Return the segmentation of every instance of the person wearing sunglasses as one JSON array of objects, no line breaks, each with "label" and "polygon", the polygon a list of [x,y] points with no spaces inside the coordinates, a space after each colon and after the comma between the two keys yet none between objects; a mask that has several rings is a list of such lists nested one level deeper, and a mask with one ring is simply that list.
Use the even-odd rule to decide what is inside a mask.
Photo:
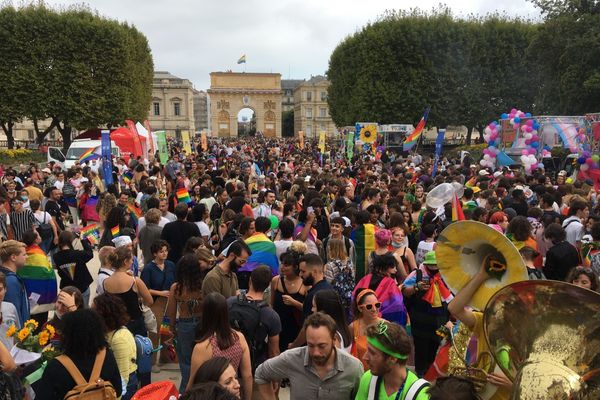
[{"label": "person wearing sunglasses", "polygon": [[367,350],[363,357],[363,361],[367,364],[369,370],[363,374],[355,400],[376,400],[383,399],[406,400],[429,400],[427,392],[430,386],[426,380],[417,378],[419,377],[407,368],[406,363],[411,351],[411,344],[410,339],[403,327],[397,324],[381,320],[377,323],[366,328],[367,344]]},{"label": "person wearing sunglasses", "polygon": [[363,361],[363,357],[367,350],[367,342],[366,331],[369,326],[377,323],[383,319],[380,316],[381,303],[373,290],[367,288],[363,288],[358,290],[352,304],[352,314],[355,318],[349,327],[353,335],[352,347],[349,352],[363,362],[363,366],[368,369],[367,364]]}]

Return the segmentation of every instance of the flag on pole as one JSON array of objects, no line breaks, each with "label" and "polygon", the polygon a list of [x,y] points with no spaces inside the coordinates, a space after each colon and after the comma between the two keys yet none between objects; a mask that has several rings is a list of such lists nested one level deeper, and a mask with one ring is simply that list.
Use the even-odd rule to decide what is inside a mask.
[{"label": "flag on pole", "polygon": [[238,59],[237,64],[247,63],[246,62],[246,56],[245,54],[243,55]]},{"label": "flag on pole", "polygon": [[462,209],[462,207],[457,195],[456,194],[453,196],[452,203],[452,221],[462,221],[466,219]]},{"label": "flag on pole", "polygon": [[179,203],[183,202],[188,203],[192,202],[191,201],[191,198],[188,191],[184,188],[181,188],[177,190],[176,195]]},{"label": "flag on pole", "polygon": [[99,243],[99,241],[100,237],[98,224],[94,223],[93,223],[81,229],[80,233],[82,238],[86,238],[91,244],[95,244]]},{"label": "flag on pole", "polygon": [[430,108],[428,107],[425,111],[423,116],[417,126],[410,135],[407,136],[403,145],[403,150],[408,151],[415,145],[422,134],[427,121],[428,115]]}]

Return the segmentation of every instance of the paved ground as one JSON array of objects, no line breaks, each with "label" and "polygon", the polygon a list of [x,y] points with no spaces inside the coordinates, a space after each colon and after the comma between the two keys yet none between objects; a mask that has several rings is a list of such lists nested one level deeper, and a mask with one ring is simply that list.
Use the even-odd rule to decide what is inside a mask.
[{"label": "paved ground", "polygon": [[[181,377],[178,364],[168,364],[161,366],[161,372],[152,374],[152,381],[170,380],[174,382],[175,386],[178,388]],[[99,260],[97,256],[97,251],[94,257],[88,264],[88,268],[94,278],[97,276],[100,266]],[[289,389],[288,388],[280,390],[279,400],[289,400]],[[90,287],[91,295],[91,300],[95,296],[96,290],[95,280]]]}]

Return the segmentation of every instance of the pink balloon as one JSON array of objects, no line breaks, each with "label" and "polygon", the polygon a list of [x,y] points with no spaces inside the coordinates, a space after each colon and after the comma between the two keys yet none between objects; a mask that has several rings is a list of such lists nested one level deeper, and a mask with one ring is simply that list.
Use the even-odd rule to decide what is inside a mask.
[{"label": "pink balloon", "polygon": [[523,151],[522,149],[522,154],[523,156],[527,156],[529,153],[530,152],[526,149],[524,149]]},{"label": "pink balloon", "polygon": [[512,108],[510,112],[512,114],[516,114],[517,113],[517,109],[516,108]]},{"label": "pink balloon", "polygon": [[535,135],[533,137],[532,135],[532,140],[535,141],[539,141],[539,136]]},{"label": "pink balloon", "polygon": [[531,139],[526,139],[525,142],[526,145],[530,145],[531,143]]},{"label": "pink balloon", "polygon": [[533,121],[534,120],[530,119],[526,121],[526,125],[529,126],[533,126]]},{"label": "pink balloon", "polygon": [[575,147],[570,147],[569,149],[571,153],[575,153],[577,152],[577,148]]},{"label": "pink balloon", "polygon": [[594,162],[592,158],[587,158],[586,160],[586,164],[590,165],[590,166],[594,164]]},{"label": "pink balloon", "polygon": [[529,154],[531,155],[535,155],[537,152],[537,150],[532,148],[533,149],[529,149]]}]

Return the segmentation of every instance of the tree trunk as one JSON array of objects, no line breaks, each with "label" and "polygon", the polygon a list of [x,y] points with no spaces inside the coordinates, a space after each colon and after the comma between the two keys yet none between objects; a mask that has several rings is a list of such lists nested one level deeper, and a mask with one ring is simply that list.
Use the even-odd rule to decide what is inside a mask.
[{"label": "tree trunk", "polygon": [[484,131],[484,127],[482,125],[478,125],[476,128],[479,134],[479,143],[484,143],[484,135],[483,137]]},{"label": "tree trunk", "polygon": [[472,135],[473,131],[473,127],[471,126],[469,126],[467,132],[466,141],[466,145],[470,145],[471,143]]},{"label": "tree trunk", "polygon": [[33,118],[33,122],[34,128],[36,135],[36,142],[38,145],[42,145],[46,137],[51,130],[56,126],[57,122],[54,118],[51,123],[44,131],[40,131],[38,126],[38,122],[37,118]]},{"label": "tree trunk", "polygon": [[[68,123],[67,121],[63,122],[63,126],[61,127],[60,121],[56,120],[56,127],[60,133],[63,141],[63,150],[66,150],[65,151],[69,148],[72,141],[71,136],[72,128]],[[54,117],[52,121],[55,121]]]},{"label": "tree trunk", "polygon": [[2,121],[0,124],[7,138],[7,145],[8,149],[13,149],[14,147],[14,141],[13,130],[14,122],[10,121]]}]

